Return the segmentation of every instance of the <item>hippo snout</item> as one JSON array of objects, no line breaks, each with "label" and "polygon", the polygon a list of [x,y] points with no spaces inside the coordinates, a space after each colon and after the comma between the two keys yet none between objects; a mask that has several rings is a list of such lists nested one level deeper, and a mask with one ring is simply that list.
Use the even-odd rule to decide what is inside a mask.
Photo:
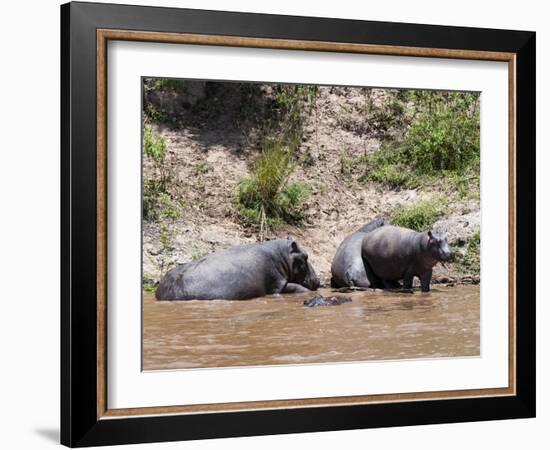
[{"label": "hippo snout", "polygon": [[441,251],[440,257],[441,261],[446,262],[451,261],[453,257],[452,251],[449,249],[445,249]]},{"label": "hippo snout", "polygon": [[308,289],[312,291],[313,291],[317,290],[320,286],[320,279],[316,276],[308,276],[299,284],[301,284]]},{"label": "hippo snout", "polygon": [[438,259],[443,262],[447,262],[452,260],[453,255],[450,247],[448,243],[446,238],[432,237],[433,240],[435,240],[435,244],[438,248]]},{"label": "hippo snout", "polygon": [[317,277],[316,277],[312,280],[310,289],[313,290],[317,290],[320,286],[320,279]]},{"label": "hippo snout", "polygon": [[318,289],[320,286],[320,280],[315,271],[312,265],[308,262],[307,265],[307,269],[304,280],[302,284],[309,289],[314,291]]},{"label": "hippo snout", "polygon": [[320,286],[320,280],[317,276],[316,274],[314,275],[310,275],[306,278],[302,284],[310,290],[314,291],[317,290]]}]

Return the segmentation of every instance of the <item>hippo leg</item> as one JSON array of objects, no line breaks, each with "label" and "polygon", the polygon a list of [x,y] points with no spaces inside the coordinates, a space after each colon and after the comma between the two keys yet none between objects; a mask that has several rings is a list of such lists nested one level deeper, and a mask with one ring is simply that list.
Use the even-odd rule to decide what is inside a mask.
[{"label": "hippo leg", "polygon": [[403,282],[403,289],[407,290],[411,290],[413,286],[413,276],[414,275],[406,273],[408,274],[405,274]]},{"label": "hippo leg", "polygon": [[346,285],[349,287],[371,288],[371,284],[369,278],[363,274],[354,274],[347,272],[346,275]]},{"label": "hippo leg", "polygon": [[382,282],[384,289],[391,289],[389,290],[397,289],[401,289],[401,285],[398,281],[390,280],[383,279]]},{"label": "hippo leg", "polygon": [[374,272],[371,268],[369,264],[365,262],[364,265],[367,279],[368,279],[371,288],[375,289],[385,287],[384,280],[380,279]]},{"label": "hippo leg", "polygon": [[421,286],[421,291],[424,292],[429,292],[430,290],[430,283],[432,275],[432,270],[425,272],[420,276]]},{"label": "hippo leg", "polygon": [[357,287],[366,288],[370,288],[371,286],[371,284],[367,277],[363,278],[351,280],[351,287]]},{"label": "hippo leg", "polygon": [[303,286],[299,284],[293,283],[287,283],[281,292],[286,293],[297,293],[310,292],[310,290]]}]

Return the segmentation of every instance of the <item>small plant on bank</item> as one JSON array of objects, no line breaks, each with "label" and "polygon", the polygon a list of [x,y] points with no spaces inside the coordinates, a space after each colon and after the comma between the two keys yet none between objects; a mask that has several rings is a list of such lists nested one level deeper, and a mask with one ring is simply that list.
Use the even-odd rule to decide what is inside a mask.
[{"label": "small plant on bank", "polygon": [[296,168],[297,163],[294,158],[294,152],[290,147],[282,145],[279,141],[271,141],[265,145],[260,156],[256,160],[253,166],[252,177],[242,178],[237,187],[237,206],[241,217],[251,224],[260,225],[260,235],[263,236],[266,228],[284,222],[292,223],[301,221],[303,217],[303,202],[309,193],[308,186],[303,183],[288,183],[289,178]]},{"label": "small plant on bank", "polygon": [[396,225],[415,230],[416,231],[425,231],[431,229],[434,223],[443,216],[446,210],[446,202],[441,198],[434,198],[436,199],[425,200],[409,206],[405,206],[399,205],[392,210],[390,217],[390,221]]},{"label": "small plant on bank", "polygon": [[144,89],[146,92],[155,91],[170,91],[174,92],[178,94],[185,94],[187,91],[188,82],[186,80],[169,78],[145,78],[143,82]]},{"label": "small plant on bank", "polygon": [[204,174],[212,170],[212,167],[209,165],[207,161],[201,160],[203,161],[198,161],[195,166],[195,171],[196,175],[199,175]]},{"label": "small plant on bank", "polygon": [[145,124],[144,129],[143,142],[145,155],[153,160],[156,165],[163,164],[165,159],[166,153],[166,145],[164,137],[155,135],[151,126]]},{"label": "small plant on bank", "polygon": [[199,251],[200,250],[196,250],[191,253],[191,259],[194,260],[198,260],[200,259],[207,254],[207,252]]},{"label": "small plant on bank", "polygon": [[142,290],[148,293],[155,293],[158,283],[156,283],[151,279],[144,276],[142,278]]},{"label": "small plant on bank", "polygon": [[143,86],[144,102],[143,109],[146,117],[153,121],[165,123],[170,123],[175,124],[177,117],[165,110],[161,103],[156,103],[151,101],[151,95],[154,93],[163,93],[161,92],[173,93],[178,96],[185,95],[188,90],[188,81],[186,80],[163,78],[145,78],[143,81]]},{"label": "small plant on bank", "polygon": [[318,91],[318,87],[313,85],[289,85],[281,84],[276,86],[275,91],[275,99],[279,107],[282,121],[281,125],[288,130],[290,135],[301,133],[302,119],[302,113],[305,107],[313,108],[314,101]]},{"label": "small plant on bank", "polygon": [[389,143],[384,142],[378,151],[373,154],[362,158],[366,166],[366,174],[360,177],[359,181],[365,182],[372,181],[385,184],[392,188],[396,188],[401,186],[408,187],[414,187],[416,179],[410,172],[403,162]]},{"label": "small plant on bank", "polygon": [[166,161],[166,143],[163,136],[157,136],[150,125],[144,125],[143,134],[143,151],[146,158],[152,163],[153,169],[147,179],[144,179],[143,186],[143,217],[147,220],[154,219],[160,202],[164,206],[168,206],[169,201],[167,191],[171,176],[169,167]]},{"label": "small plant on bank", "polygon": [[472,235],[468,241],[463,256],[457,258],[456,264],[462,272],[469,273],[480,274],[480,232],[478,231]]},{"label": "small plant on bank", "polygon": [[[144,253],[157,269],[159,278],[163,276],[169,268],[173,266],[175,262],[173,251],[175,247],[174,235],[176,230],[177,224],[176,220],[181,216],[175,205],[167,194],[161,194],[158,199],[158,203],[157,207],[154,211],[156,223],[158,224],[158,239],[157,241],[159,245],[154,257],[150,254]],[[144,290],[147,290],[144,278],[143,285]]]}]

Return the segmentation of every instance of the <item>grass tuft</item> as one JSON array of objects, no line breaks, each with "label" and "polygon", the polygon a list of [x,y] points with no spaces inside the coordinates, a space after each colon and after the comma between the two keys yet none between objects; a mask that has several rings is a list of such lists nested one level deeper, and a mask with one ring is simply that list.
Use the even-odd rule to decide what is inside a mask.
[{"label": "grass tuft", "polygon": [[392,210],[390,217],[390,221],[396,225],[415,230],[416,231],[426,231],[431,229],[434,223],[444,215],[446,210],[446,201],[442,198],[433,198],[435,199],[425,200],[409,206],[398,205]]},{"label": "grass tuft", "polygon": [[277,141],[270,141],[264,147],[261,154],[254,163],[251,177],[242,178],[238,185],[236,202],[240,215],[249,223],[259,225],[263,229],[267,226],[272,226],[284,222],[291,223],[300,222],[303,218],[303,202],[309,193],[309,186],[304,183],[288,183],[289,178],[294,171],[297,165],[292,148],[283,145]]}]

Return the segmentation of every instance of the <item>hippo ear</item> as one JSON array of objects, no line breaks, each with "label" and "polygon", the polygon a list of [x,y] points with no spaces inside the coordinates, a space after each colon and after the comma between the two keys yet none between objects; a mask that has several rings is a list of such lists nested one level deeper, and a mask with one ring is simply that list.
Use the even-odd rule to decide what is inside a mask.
[{"label": "hippo ear", "polygon": [[293,240],[291,240],[289,244],[289,253],[298,253],[300,252],[297,242]]},{"label": "hippo ear", "polygon": [[432,243],[434,241],[434,237],[432,232],[431,230],[427,232],[428,238],[428,244]]}]

